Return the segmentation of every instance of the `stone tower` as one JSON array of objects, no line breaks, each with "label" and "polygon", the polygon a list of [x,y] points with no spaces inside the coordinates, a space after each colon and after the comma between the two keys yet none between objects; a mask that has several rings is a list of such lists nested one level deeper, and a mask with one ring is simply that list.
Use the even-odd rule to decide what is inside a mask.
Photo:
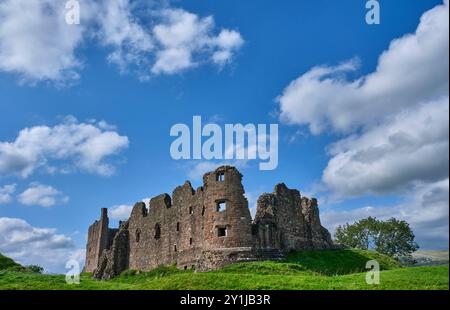
[{"label": "stone tower", "polygon": [[205,230],[204,238],[207,249],[213,250],[225,248],[230,248],[251,247],[252,243],[251,226],[252,220],[248,206],[248,202],[244,194],[244,189],[242,183],[242,176],[237,169],[225,166],[204,175],[203,182],[204,182]]},{"label": "stone tower", "polygon": [[113,233],[118,230],[109,229],[109,220],[106,208],[101,208],[101,214],[100,219],[96,221],[89,227],[88,234],[88,240],[86,250],[86,254],[85,271],[92,272],[97,267],[99,263],[100,257],[105,249],[109,248],[112,241]]}]

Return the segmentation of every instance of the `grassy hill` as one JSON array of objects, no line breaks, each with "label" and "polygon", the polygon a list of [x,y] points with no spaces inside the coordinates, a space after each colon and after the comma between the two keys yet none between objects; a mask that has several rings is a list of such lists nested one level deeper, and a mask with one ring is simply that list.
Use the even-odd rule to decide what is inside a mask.
[{"label": "grassy hill", "polygon": [[[174,267],[161,267],[150,272],[140,273],[130,270],[124,272],[121,276],[109,281],[97,281],[92,279],[90,274],[82,274],[80,285],[67,285],[63,275],[43,275],[5,270],[0,272],[0,289],[105,289],[109,290],[120,289],[134,290],[151,289],[187,289],[191,290],[202,289],[270,289],[376,289],[448,289],[448,265],[436,266],[401,268],[396,260],[372,251],[349,250],[334,250],[332,251],[303,251],[290,254],[284,261],[276,262],[272,261],[241,263],[228,266],[219,270],[203,273],[186,270],[179,270]],[[380,278],[381,285],[368,285],[365,281],[365,263],[375,258],[380,264],[382,270]]]},{"label": "grassy hill", "polygon": [[17,263],[13,260],[12,259],[1,254],[0,255],[0,270],[11,269],[19,269],[24,268],[19,264]]}]

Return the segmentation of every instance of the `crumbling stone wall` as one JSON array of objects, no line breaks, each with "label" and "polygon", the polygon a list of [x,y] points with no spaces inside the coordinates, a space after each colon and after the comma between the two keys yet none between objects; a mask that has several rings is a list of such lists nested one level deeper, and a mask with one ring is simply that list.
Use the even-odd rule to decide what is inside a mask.
[{"label": "crumbling stone wall", "polygon": [[129,239],[128,222],[123,222],[125,223],[121,223],[119,229],[117,229],[111,244],[109,248],[104,250],[101,255],[99,261],[97,268],[93,271],[95,278],[107,280],[119,274],[124,270],[129,269]]},{"label": "crumbling stone wall", "polygon": [[87,272],[92,272],[96,269],[99,264],[100,258],[104,250],[110,248],[112,241],[114,237],[117,232],[117,229],[109,229],[109,220],[106,208],[101,208],[101,215],[99,220],[94,222],[88,229],[88,240],[86,248],[86,258],[84,270]]},{"label": "crumbling stone wall", "polygon": [[222,165],[217,170],[204,174],[202,186],[194,190],[189,182],[176,188],[171,195],[165,194],[152,198],[148,210],[143,202],[137,203],[133,208],[129,220],[121,224],[118,230],[109,230],[106,210],[102,209],[101,219],[89,227],[86,261],[86,271],[94,271],[94,277],[101,279],[108,279],[129,268],[143,271],[147,271],[159,266],[176,264],[178,268],[204,270],[214,269],[233,262],[263,259],[279,259],[283,252],[294,249],[317,248],[327,248],[332,246],[330,235],[326,229],[321,226],[316,200],[302,197],[298,191],[289,189],[284,184],[276,185],[274,194],[262,194],[258,201],[256,218],[252,221],[242,182],[242,176],[236,168]]},{"label": "crumbling stone wall", "polygon": [[261,249],[279,249],[283,251],[287,251],[299,249],[319,249],[330,248],[332,245],[331,237],[327,230],[321,226],[317,204],[317,200],[301,196],[299,191],[294,189],[288,189],[285,184],[278,184],[275,188],[274,192],[270,194],[264,194],[259,197],[257,204],[257,210],[254,224],[255,246]]}]

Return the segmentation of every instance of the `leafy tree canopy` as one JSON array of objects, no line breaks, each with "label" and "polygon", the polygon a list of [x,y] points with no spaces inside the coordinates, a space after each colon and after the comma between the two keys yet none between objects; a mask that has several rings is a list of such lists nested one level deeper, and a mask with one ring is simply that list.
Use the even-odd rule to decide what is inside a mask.
[{"label": "leafy tree canopy", "polygon": [[335,241],[347,247],[363,249],[372,249],[395,258],[406,257],[411,257],[411,254],[419,248],[418,244],[414,240],[415,237],[408,223],[403,221],[392,218],[386,221],[382,221],[372,217],[360,220],[352,224],[346,224],[337,228],[335,235]]}]

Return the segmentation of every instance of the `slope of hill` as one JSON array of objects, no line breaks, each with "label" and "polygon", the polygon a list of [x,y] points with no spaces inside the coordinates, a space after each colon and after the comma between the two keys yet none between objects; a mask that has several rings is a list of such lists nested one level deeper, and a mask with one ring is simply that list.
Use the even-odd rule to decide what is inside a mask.
[{"label": "slope of hill", "polygon": [[[104,289],[108,290],[123,289],[140,290],[144,289],[157,290],[161,289],[184,290],[204,289],[208,290],[223,289],[227,290],[240,289],[258,290],[263,289],[273,290],[282,289],[292,290],[307,289],[319,290],[346,289],[362,290],[373,289],[443,289],[448,290],[448,265],[403,268],[395,260],[375,252],[355,250],[335,250],[333,251],[304,251],[292,253],[283,261],[273,261],[253,262],[230,265],[219,270],[208,272],[197,272],[190,270],[180,270],[174,267],[161,267],[149,272],[138,273],[132,270],[125,271],[121,276],[109,281],[99,281],[93,280],[91,274],[82,274],[80,285],[73,285],[65,284],[65,275],[43,275],[24,272],[6,271],[0,271],[0,289]],[[380,285],[366,285],[365,265],[367,261],[375,258],[381,265]]]},{"label": "slope of hill", "polygon": [[0,254],[0,270],[2,270],[14,268],[21,268],[22,266],[10,258]]}]

